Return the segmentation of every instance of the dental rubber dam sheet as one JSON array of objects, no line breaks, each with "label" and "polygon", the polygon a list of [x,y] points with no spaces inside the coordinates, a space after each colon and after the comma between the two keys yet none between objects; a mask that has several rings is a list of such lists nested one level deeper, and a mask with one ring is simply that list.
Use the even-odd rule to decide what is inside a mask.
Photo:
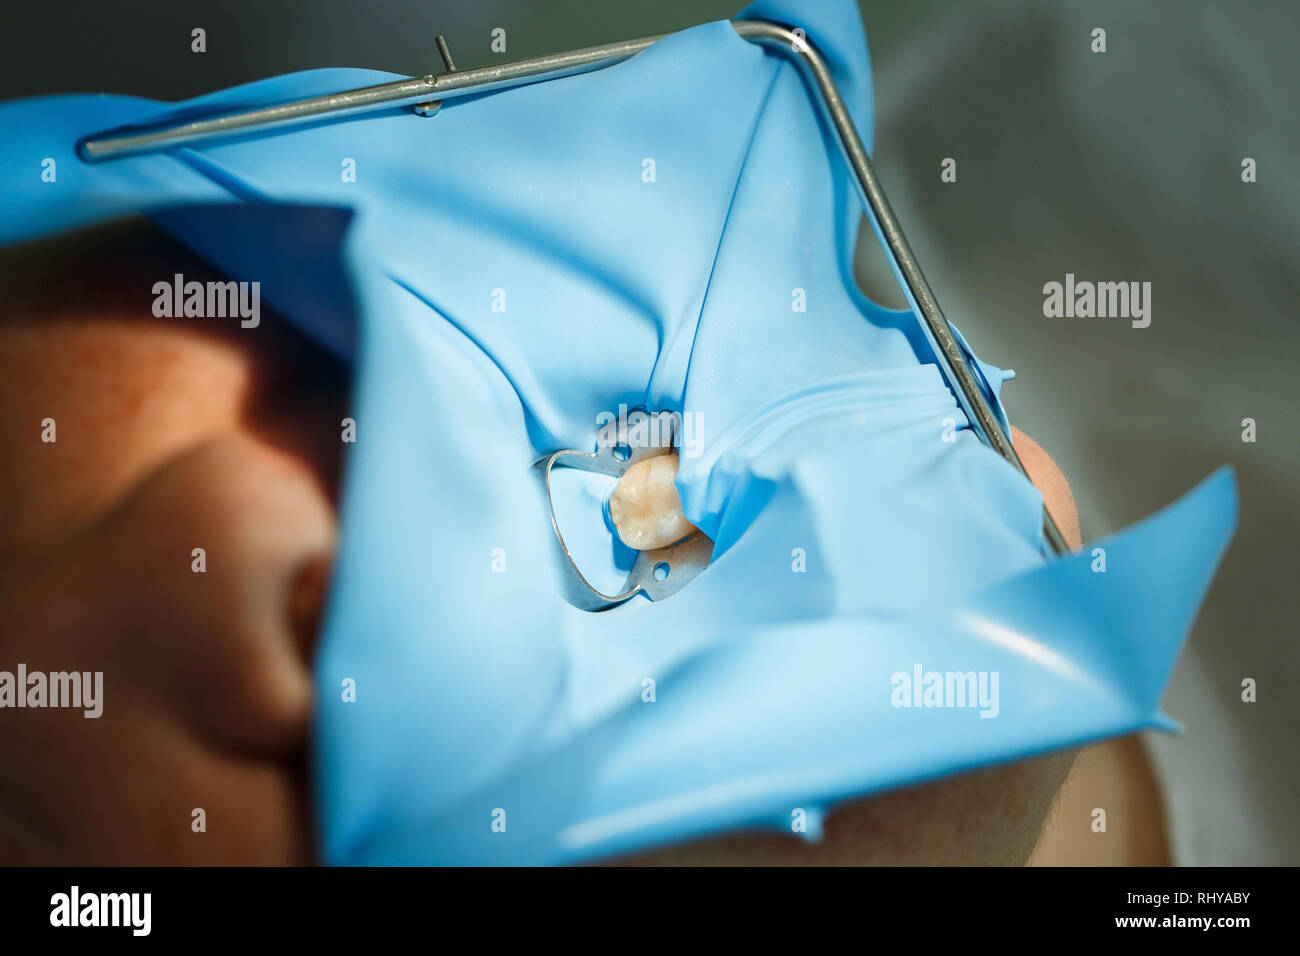
[{"label": "dental rubber dam sheet", "polygon": [[[277,103],[396,79],[374,70],[328,69],[274,78],[173,105],[111,94],[41,97],[0,106],[0,175],[12,200],[0,219],[0,242],[13,243],[142,212],[234,280],[261,282],[262,300],[354,367],[355,442],[347,447],[340,547],[316,667],[315,787],[323,859],[335,864],[574,863],[748,826],[790,833],[796,815],[815,839],[823,813],[843,800],[1144,728],[1174,726],[1158,702],[1236,520],[1235,482],[1226,468],[1149,520],[1064,558],[1044,557],[1039,492],[973,433],[911,312],[882,309],[856,290],[850,260],[862,210],[836,143],[791,59],[744,40],[724,21],[672,34],[624,62],[592,72],[448,101],[434,118],[398,108],[89,165],[74,145],[98,130]],[[598,422],[636,408],[678,413],[679,493],[686,517],[715,542],[712,565],[675,595],[591,614],[565,602],[551,516],[533,462],[556,449],[595,450]],[[872,96],[865,39],[853,2],[756,3],[741,14],[800,25],[826,58],[868,147]],[[633,553],[618,542],[602,509],[614,478],[565,468],[555,471],[555,516],[576,563],[595,586],[612,593],[626,577]],[[1000,370],[974,363],[1002,421]],[[57,183],[38,175],[47,157],[58,165]]]}]

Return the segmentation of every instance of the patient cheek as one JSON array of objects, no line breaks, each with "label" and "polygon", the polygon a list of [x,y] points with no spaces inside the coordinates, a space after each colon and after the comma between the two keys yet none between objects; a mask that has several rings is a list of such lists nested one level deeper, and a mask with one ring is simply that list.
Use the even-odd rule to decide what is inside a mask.
[{"label": "patient cheek", "polygon": [[[341,453],[342,390],[287,387],[296,381],[268,348],[267,327],[223,338],[176,327],[98,317],[86,320],[56,320],[0,329],[0,424],[9,447],[19,449],[12,466],[0,471],[0,498],[12,509],[13,521],[0,522],[0,566],[26,567],[39,557],[63,605],[86,623],[80,630],[89,644],[116,648],[119,661],[140,653],[152,663],[136,673],[158,675],[158,686],[210,733],[234,745],[275,748],[301,736],[310,704],[308,653],[319,622],[337,532],[332,488]],[[41,443],[39,424],[43,417],[56,418],[57,442]]]},{"label": "patient cheek", "polygon": [[[131,320],[106,318],[92,321],[53,319],[0,331],[0,433],[16,454],[0,476],[0,490],[14,507],[0,544],[0,558],[69,534],[102,515],[149,472],[197,442],[237,427],[252,385],[253,363],[236,346],[184,329],[154,328]],[[53,422],[55,442],[42,441],[42,422]]]},{"label": "patient cheek", "polygon": [[[242,739],[231,741],[252,744],[295,733],[304,728],[311,697],[308,661],[336,543],[336,521],[332,506],[303,464],[246,436],[228,436],[198,446],[150,478],[121,512],[105,549],[132,556],[146,573],[171,585],[163,599],[190,646],[170,650],[197,689],[230,688],[243,703],[208,724],[211,734]],[[149,621],[157,617],[158,590],[135,590],[124,609],[132,620]],[[203,549],[203,571],[196,571],[195,547]],[[160,643],[176,642],[177,633],[158,633]],[[210,721],[207,703],[194,716],[199,721]]]}]

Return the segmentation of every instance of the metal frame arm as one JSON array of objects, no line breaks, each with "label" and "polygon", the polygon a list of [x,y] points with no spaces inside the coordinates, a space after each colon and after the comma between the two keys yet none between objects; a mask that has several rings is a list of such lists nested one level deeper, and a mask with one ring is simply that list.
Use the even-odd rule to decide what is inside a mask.
[{"label": "metal frame arm", "polygon": [[[663,37],[651,36],[584,48],[516,62],[466,70],[455,70],[442,37],[438,46],[448,70],[444,72],[271,106],[161,126],[115,130],[90,136],[78,143],[78,153],[89,163],[201,143],[250,132],[286,127],[316,120],[408,105],[430,116],[444,100],[585,72],[624,61]],[[984,394],[905,237],[899,223],[877,179],[869,157],[826,62],[809,40],[782,24],[758,19],[732,21],[733,28],[745,39],[790,55],[807,79],[823,116],[833,129],[867,215],[913,311],[919,318],[940,368],[979,437],[1027,477],[1010,438]],[[1047,543],[1058,555],[1070,549],[1051,515],[1044,506],[1043,529]]]}]

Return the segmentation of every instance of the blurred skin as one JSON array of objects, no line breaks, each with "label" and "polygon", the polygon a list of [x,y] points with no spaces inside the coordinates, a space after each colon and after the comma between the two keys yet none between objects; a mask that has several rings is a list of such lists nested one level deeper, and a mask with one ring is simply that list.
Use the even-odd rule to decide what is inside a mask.
[{"label": "blurred skin", "polygon": [[[0,474],[0,669],[104,671],[103,717],[88,721],[79,710],[0,710],[0,863],[309,863],[315,861],[304,775],[305,746],[311,711],[310,657],[337,536],[337,487],[347,380],[346,371],[266,313],[257,330],[241,330],[237,321],[153,319],[152,282],[178,271],[199,282],[219,277],[149,227],[133,222],[0,252],[0,441],[7,457]],[[826,840],[814,847],[771,836],[735,836],[647,855],[649,863],[1024,863],[1075,754],[1063,753],[851,804],[829,818]],[[1069,539],[1079,542],[1078,518],[1065,480],[1042,450],[1018,433],[1015,445]],[[43,418],[57,420],[57,443],[39,441]],[[191,572],[191,551],[206,549],[206,574]],[[195,807],[206,810],[206,834],[190,830]]]},{"label": "blurred skin", "polygon": [[[157,320],[150,315],[152,281],[177,271],[206,281],[209,271],[146,229],[116,227],[43,248],[6,251],[0,265],[0,434],[7,460],[0,472],[0,660],[4,669],[104,671],[104,716],[89,721],[77,710],[0,710],[0,861],[11,863],[305,863],[313,860],[303,781],[304,742],[312,705],[308,657],[336,536],[335,498],[346,375],[268,317],[257,330],[240,330],[238,322]],[[57,420],[57,443],[40,443],[39,422],[48,416]],[[206,574],[191,572],[191,551],[206,548]],[[207,834],[191,832],[192,809],[206,810]]]}]

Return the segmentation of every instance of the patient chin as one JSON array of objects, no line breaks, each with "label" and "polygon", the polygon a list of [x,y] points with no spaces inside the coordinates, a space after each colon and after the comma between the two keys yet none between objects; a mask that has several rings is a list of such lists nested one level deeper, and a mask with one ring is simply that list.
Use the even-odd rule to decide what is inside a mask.
[{"label": "patient chin", "polygon": [[620,865],[667,866],[919,866],[954,865],[1021,866],[1028,860],[1076,754],[1072,750],[971,773],[843,804],[828,815],[821,840],[815,842],[769,831],[737,833],[610,861]]}]

